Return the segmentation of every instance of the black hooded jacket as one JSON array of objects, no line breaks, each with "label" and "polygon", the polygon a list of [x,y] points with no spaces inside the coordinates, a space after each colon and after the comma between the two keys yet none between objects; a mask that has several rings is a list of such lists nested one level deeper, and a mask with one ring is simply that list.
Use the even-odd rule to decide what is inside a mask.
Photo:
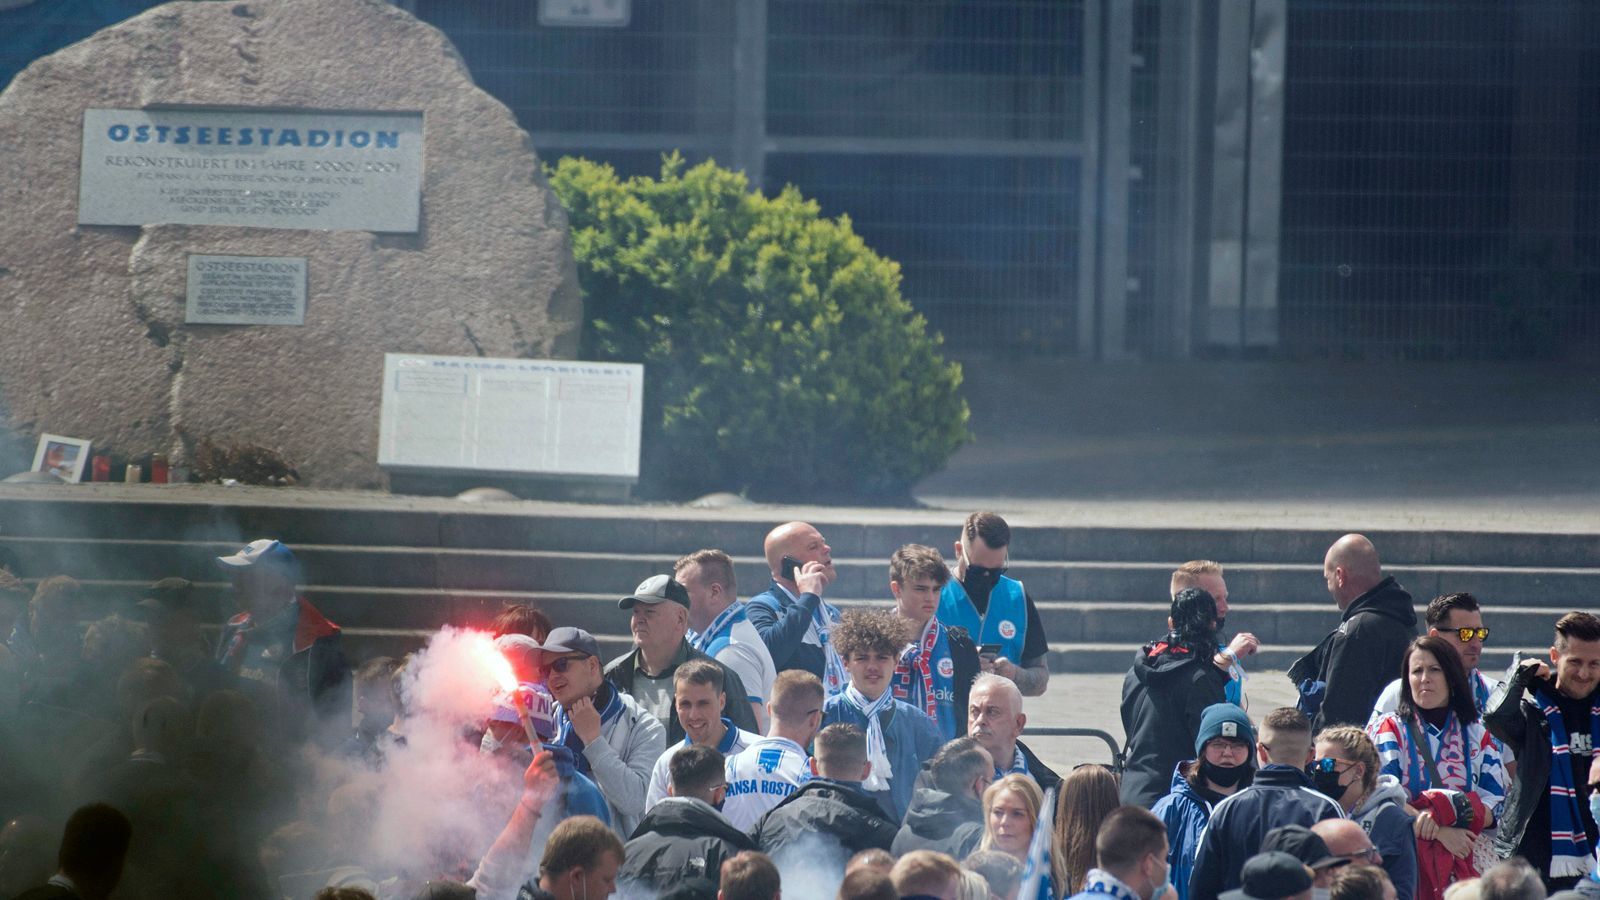
[{"label": "black hooded jacket", "polygon": [[719,882],[722,862],[742,851],[756,849],[756,844],[749,836],[737,830],[715,809],[701,800],[670,797],[654,805],[646,814],[625,846],[624,862],[618,873],[618,894],[625,897],[657,897],[679,882],[694,877],[703,877],[715,884]]},{"label": "black hooded jacket", "polygon": [[897,825],[886,818],[880,805],[856,786],[842,782],[819,778],[811,780],[764,815],[753,832],[761,850],[771,856],[779,855],[787,845],[822,834],[833,838],[845,850],[845,859],[862,850],[873,848],[889,850],[896,838]]},{"label": "black hooded jacket", "polygon": [[975,797],[954,795],[932,788],[918,788],[914,794],[903,824],[893,841],[891,853],[897,858],[912,850],[927,849],[945,853],[958,860],[963,859],[976,848],[984,832],[981,802]]},{"label": "black hooded jacket", "polygon": [[1353,601],[1345,611],[1340,626],[1328,635],[1312,652],[1295,663],[1287,674],[1296,685],[1307,678],[1325,682],[1324,699],[1313,723],[1313,734],[1333,725],[1347,724],[1364,727],[1382,689],[1401,675],[1405,650],[1416,635],[1417,620],[1411,595],[1392,578],[1388,577]]},{"label": "black hooded jacket", "polygon": [[1195,755],[1195,742],[1205,708],[1224,701],[1228,674],[1212,663],[1213,648],[1169,644],[1164,640],[1142,647],[1124,680],[1121,716],[1127,740],[1125,769],[1121,780],[1121,802],[1148,809],[1168,791],[1174,766]]}]

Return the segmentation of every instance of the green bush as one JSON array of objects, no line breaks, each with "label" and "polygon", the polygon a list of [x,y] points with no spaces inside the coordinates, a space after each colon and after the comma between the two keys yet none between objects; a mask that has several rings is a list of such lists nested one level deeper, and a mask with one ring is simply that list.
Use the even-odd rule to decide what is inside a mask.
[{"label": "green bush", "polygon": [[611,167],[573,158],[563,159],[547,174],[568,212],[586,312],[581,358],[641,362],[646,366],[641,489],[646,495],[685,496],[716,490],[742,491],[755,498],[791,500],[903,499],[916,480],[939,469],[967,437],[968,409],[959,394],[961,367],[939,356],[940,339],[900,294],[900,266],[876,254],[854,233],[847,217],[830,220],[791,186],[772,198],[751,191],[744,175],[708,162],[687,170],[679,155],[664,158],[660,178],[619,178]]}]

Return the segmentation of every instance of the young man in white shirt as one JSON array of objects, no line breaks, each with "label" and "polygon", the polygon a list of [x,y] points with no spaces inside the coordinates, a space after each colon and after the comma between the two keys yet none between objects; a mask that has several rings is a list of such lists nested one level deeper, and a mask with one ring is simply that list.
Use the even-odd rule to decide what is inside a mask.
[{"label": "young man in white shirt", "polygon": [[727,760],[728,787],[722,812],[735,827],[747,831],[753,828],[765,813],[776,806],[810,778],[806,748],[820,727],[824,703],[824,693],[820,678],[801,670],[788,670],[777,677],[768,706],[770,724],[767,737],[752,744]]}]

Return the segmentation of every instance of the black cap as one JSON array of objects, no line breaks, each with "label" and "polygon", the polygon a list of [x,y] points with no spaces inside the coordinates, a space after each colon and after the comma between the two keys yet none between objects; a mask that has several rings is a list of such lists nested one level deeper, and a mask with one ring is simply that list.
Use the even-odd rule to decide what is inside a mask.
[{"label": "black cap", "polygon": [[1268,831],[1260,847],[1261,851],[1280,851],[1290,854],[1314,870],[1346,864],[1351,860],[1333,854],[1321,837],[1307,827],[1296,824],[1287,824]]},{"label": "black cap", "polygon": [[1268,851],[1253,856],[1245,862],[1241,871],[1242,888],[1220,894],[1221,900],[1281,900],[1298,895],[1310,889],[1313,882],[1313,875],[1302,862],[1290,854],[1278,851]]},{"label": "black cap", "polygon": [[148,587],[137,605],[149,609],[163,609],[168,611],[197,615],[201,614],[200,604],[195,595],[193,583],[187,579],[179,577],[169,577],[158,580]]}]

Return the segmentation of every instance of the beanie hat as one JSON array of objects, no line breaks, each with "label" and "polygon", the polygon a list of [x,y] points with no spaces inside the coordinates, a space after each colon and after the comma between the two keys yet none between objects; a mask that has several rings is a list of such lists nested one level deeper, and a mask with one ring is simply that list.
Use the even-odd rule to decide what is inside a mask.
[{"label": "beanie hat", "polygon": [[1197,758],[1201,755],[1205,744],[1212,738],[1226,737],[1244,741],[1248,746],[1249,759],[1253,761],[1255,757],[1255,734],[1249,717],[1242,709],[1231,703],[1224,702],[1211,705],[1204,709],[1194,746]]}]

